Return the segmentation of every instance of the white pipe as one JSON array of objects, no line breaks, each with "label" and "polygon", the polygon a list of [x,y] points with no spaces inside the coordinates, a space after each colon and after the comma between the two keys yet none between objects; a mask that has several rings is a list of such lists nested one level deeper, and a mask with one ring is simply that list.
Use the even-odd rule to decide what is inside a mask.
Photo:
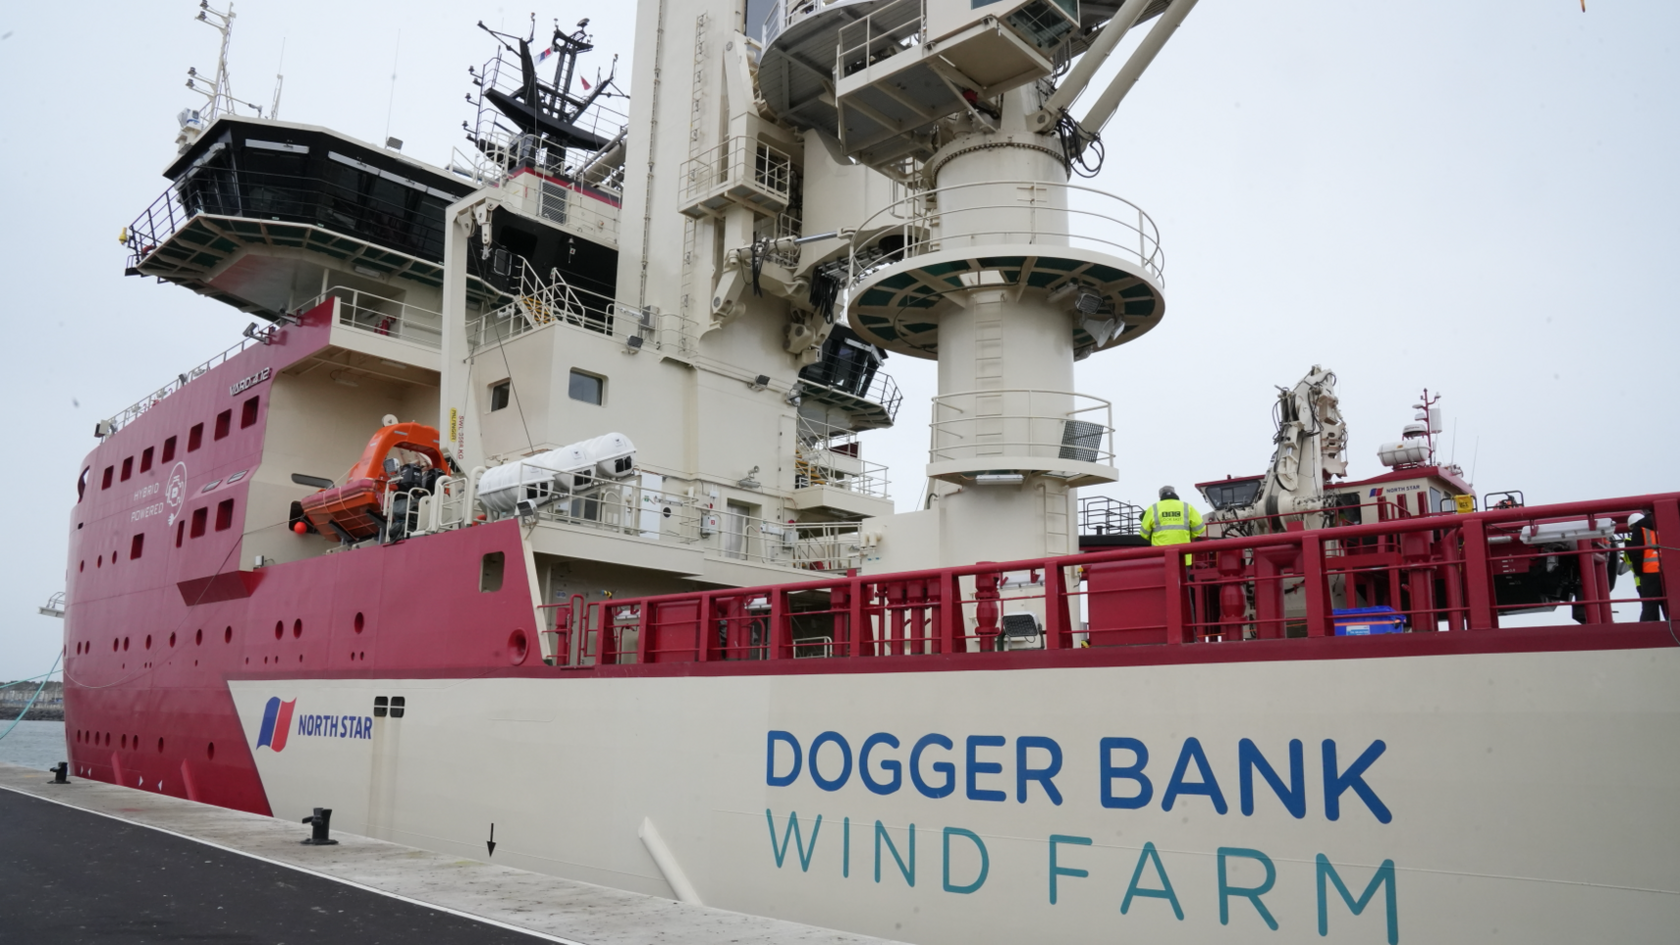
[{"label": "white pipe", "polygon": [[1108,22],[1092,45],[1082,56],[1034,118],[1039,128],[1049,124],[1060,110],[1072,104],[1083,91],[1095,73],[1136,22],[1149,0],[1127,0]]},{"label": "white pipe", "polygon": [[657,865],[668,884],[676,894],[679,901],[694,905],[703,905],[701,899],[659,834],[651,819],[644,818],[637,833],[639,837]]},{"label": "white pipe", "polygon": [[1112,116],[1117,107],[1196,3],[1196,0],[1173,0],[1172,4],[1161,15],[1154,26],[1079,124],[1088,132],[1099,132]]}]

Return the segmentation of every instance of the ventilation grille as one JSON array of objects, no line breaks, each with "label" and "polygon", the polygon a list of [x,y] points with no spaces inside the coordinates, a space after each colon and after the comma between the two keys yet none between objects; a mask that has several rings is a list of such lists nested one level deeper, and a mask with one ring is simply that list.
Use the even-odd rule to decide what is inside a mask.
[{"label": "ventilation grille", "polygon": [[550,221],[558,224],[565,224],[567,217],[567,206],[568,192],[564,187],[550,182],[544,181],[541,186],[540,212],[541,216]]}]

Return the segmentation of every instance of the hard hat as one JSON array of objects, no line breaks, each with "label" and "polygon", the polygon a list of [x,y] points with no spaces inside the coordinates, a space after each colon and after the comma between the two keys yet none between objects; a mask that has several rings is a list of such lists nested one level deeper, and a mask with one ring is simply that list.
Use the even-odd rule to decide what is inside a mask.
[{"label": "hard hat", "polygon": [[1176,490],[1174,486],[1170,485],[1163,485],[1158,492],[1158,498],[1164,499],[1171,495],[1172,496],[1176,496]]}]

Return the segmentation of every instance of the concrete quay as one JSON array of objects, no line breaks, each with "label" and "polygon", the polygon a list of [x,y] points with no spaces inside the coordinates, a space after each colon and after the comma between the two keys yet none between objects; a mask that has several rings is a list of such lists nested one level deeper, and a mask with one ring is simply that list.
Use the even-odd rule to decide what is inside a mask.
[{"label": "concrete quay", "polygon": [[422,850],[336,831],[337,846],[303,846],[309,827],[138,790],[72,778],[70,785],[53,785],[48,772],[0,763],[0,835],[7,837],[7,855],[0,858],[0,940],[133,945],[183,941],[233,943],[344,945],[562,942],[574,945],[645,945],[662,942],[711,945],[891,945],[884,940],[683,903]]}]

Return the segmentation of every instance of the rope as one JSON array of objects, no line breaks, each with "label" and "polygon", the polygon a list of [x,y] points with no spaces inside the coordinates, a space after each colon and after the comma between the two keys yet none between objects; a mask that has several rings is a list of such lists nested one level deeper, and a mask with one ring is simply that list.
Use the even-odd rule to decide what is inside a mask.
[{"label": "rope", "polygon": [[62,648],[55,661],[51,670],[42,677],[34,677],[42,679],[36,691],[25,705],[18,718],[13,720],[4,732],[0,732],[0,739],[4,739],[27,714],[43,690],[47,681],[45,677],[53,675],[57,670],[63,655]]}]

